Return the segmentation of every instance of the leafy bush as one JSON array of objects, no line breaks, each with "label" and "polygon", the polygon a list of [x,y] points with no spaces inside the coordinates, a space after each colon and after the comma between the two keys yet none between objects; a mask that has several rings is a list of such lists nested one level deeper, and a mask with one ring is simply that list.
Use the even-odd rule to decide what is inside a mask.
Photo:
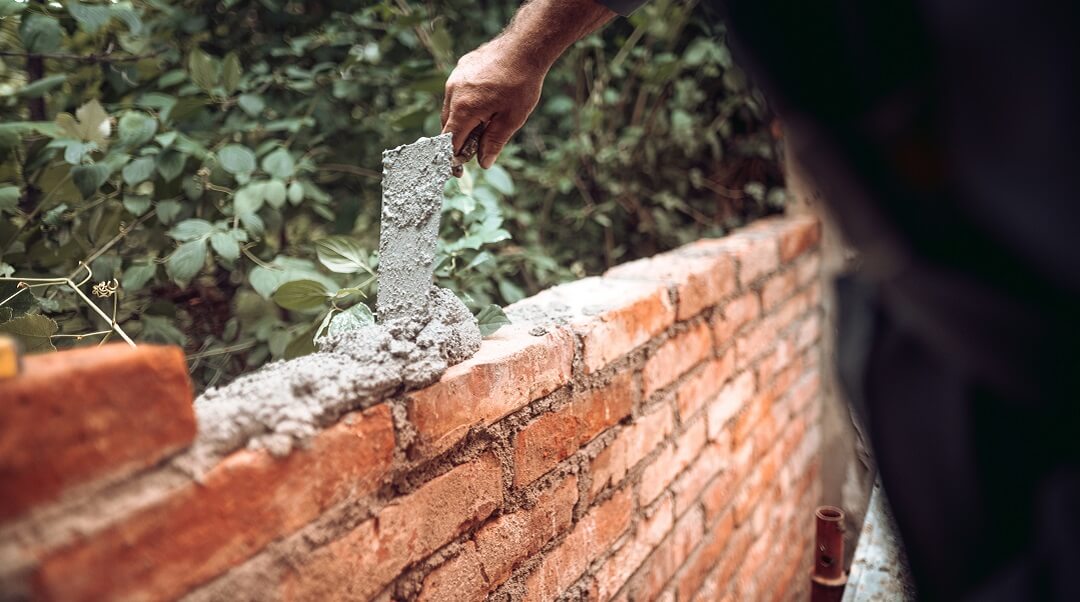
[{"label": "leafy bush", "polygon": [[[136,340],[176,343],[188,350],[196,380],[207,385],[272,359],[306,353],[321,330],[370,319],[378,233],[381,150],[438,132],[442,87],[456,57],[497,33],[516,3],[450,1],[435,7],[413,1],[144,0],[45,3],[39,0],[0,0],[0,254],[0,276],[84,279],[83,262],[93,271],[96,297],[76,295],[62,285],[0,283],[0,330],[14,333],[35,350],[103,339],[111,316]],[[731,62],[721,28],[692,6],[660,1],[577,45],[547,78],[544,100],[522,133],[492,170],[471,169],[447,187],[437,279],[460,294],[474,310],[514,301],[543,287],[733,226],[780,206],[783,194],[764,104]]]}]

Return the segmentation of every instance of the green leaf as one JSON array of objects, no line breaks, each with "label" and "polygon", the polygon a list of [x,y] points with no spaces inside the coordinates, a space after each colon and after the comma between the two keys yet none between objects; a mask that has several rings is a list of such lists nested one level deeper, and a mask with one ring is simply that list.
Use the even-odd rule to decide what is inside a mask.
[{"label": "green leaf", "polygon": [[61,44],[63,33],[62,29],[56,18],[35,13],[22,19],[19,29],[19,35],[25,49],[32,53],[51,53],[57,51]]},{"label": "green leaf", "polygon": [[315,348],[313,339],[319,325],[316,323],[291,340],[284,350],[284,359],[291,359],[315,352]]},{"label": "green leaf", "polygon": [[182,244],[166,259],[166,272],[179,286],[185,286],[204,266],[206,257],[207,243],[205,238],[199,238]]},{"label": "green leaf", "polygon": [[156,209],[156,214],[161,223],[167,225],[172,223],[178,217],[182,210],[182,205],[177,201],[171,199],[158,202]]},{"label": "green leaf", "polygon": [[123,197],[123,205],[131,214],[138,216],[145,214],[152,204],[150,196],[133,194],[125,194]]},{"label": "green leaf", "polygon": [[287,179],[293,176],[295,171],[295,166],[293,158],[286,149],[279,148],[263,158],[261,164],[264,171],[274,177],[283,180]]},{"label": "green leaf", "polygon": [[73,182],[80,192],[84,199],[92,196],[108,179],[112,171],[109,165],[102,163],[88,165],[80,165],[72,167],[71,172]]},{"label": "green leaf", "polygon": [[500,328],[511,323],[509,319],[499,305],[491,304],[484,307],[476,316],[481,334],[485,337],[489,336],[495,332]]},{"label": "green leaf", "polygon": [[66,6],[70,15],[78,22],[80,29],[90,34],[94,34],[112,18],[110,9],[106,6],[81,4],[81,2],[69,1]]},{"label": "green leaf", "polygon": [[60,113],[56,119],[56,125],[59,130],[68,137],[87,142],[96,142],[101,149],[105,149],[108,143],[108,139],[111,134],[111,125],[108,115],[100,103],[95,98],[76,109],[75,117],[67,113]]},{"label": "green leaf", "polygon": [[67,80],[68,74],[60,74],[42,78],[31,83],[18,90],[17,96],[24,98],[35,98],[43,96],[62,84]]},{"label": "green leaf", "polygon": [[150,156],[138,158],[125,165],[122,171],[122,176],[125,183],[129,186],[133,186],[151,178],[154,172],[156,163],[154,157]]},{"label": "green leaf", "polygon": [[21,196],[21,189],[17,186],[4,185],[6,186],[0,186],[0,211],[4,211],[13,212],[18,205],[19,200]]},{"label": "green leaf", "polygon": [[0,333],[5,333],[14,337],[21,345],[25,351],[31,353],[49,351],[56,351],[50,339],[58,330],[56,322],[49,318],[35,314],[26,314],[0,324]]},{"label": "green leaf", "polygon": [[492,165],[484,174],[485,181],[504,195],[512,195],[515,189],[513,182],[507,171],[499,165]]},{"label": "green leaf", "polygon": [[140,338],[144,340],[169,344],[184,345],[187,343],[187,336],[177,328],[170,319],[164,316],[144,315],[140,318],[140,323],[142,327],[140,334]]},{"label": "green leaf", "polygon": [[196,48],[189,54],[188,69],[192,81],[200,88],[208,93],[216,86],[219,77],[218,70],[218,66],[215,59],[200,49]]},{"label": "green leaf", "polygon": [[258,211],[262,206],[264,201],[265,187],[262,183],[252,183],[237,190],[234,195],[233,200],[233,207],[237,215],[251,215]]},{"label": "green leaf", "polygon": [[178,241],[185,242],[207,237],[213,230],[213,226],[210,222],[200,219],[186,219],[175,226],[168,231],[169,236]]},{"label": "green leaf", "polygon": [[309,311],[317,309],[324,305],[328,296],[328,290],[322,283],[312,280],[305,279],[283,283],[271,296],[272,300],[280,306],[286,309],[298,311]]},{"label": "green leaf", "polygon": [[263,189],[266,202],[275,208],[279,208],[285,203],[287,194],[285,184],[279,180],[275,179],[266,183]]},{"label": "green leaf", "polygon": [[361,302],[334,316],[330,322],[328,329],[328,335],[334,335],[355,330],[367,326],[374,325],[375,321],[372,313],[368,307]]},{"label": "green leaf", "polygon": [[187,159],[186,155],[174,149],[168,149],[163,152],[159,153],[157,157],[156,166],[158,172],[166,182],[172,181],[182,173]]},{"label": "green leaf", "polygon": [[295,206],[303,200],[304,196],[304,190],[302,185],[298,181],[294,181],[288,186],[287,197],[290,203]]},{"label": "green leaf", "polygon": [[210,238],[210,242],[215,252],[223,258],[230,261],[234,261],[240,257],[240,248],[238,243],[234,236],[228,232],[215,231]]},{"label": "green leaf", "polygon": [[156,274],[157,264],[153,262],[142,264],[137,263],[130,266],[125,270],[121,279],[121,285],[124,290],[134,292],[144,287]]},{"label": "green leaf", "polygon": [[157,130],[157,122],[150,116],[139,111],[128,111],[119,119],[118,128],[119,143],[129,148],[141,146],[153,138]]},{"label": "green leaf", "polygon": [[333,236],[321,239],[315,242],[316,250],[319,261],[328,269],[334,272],[348,274],[361,272],[374,273],[369,265],[367,250],[357,240],[343,236]]},{"label": "green leaf", "polygon": [[258,117],[265,108],[265,102],[261,96],[253,94],[242,94],[236,98],[238,106],[251,117]]},{"label": "green leaf", "polygon": [[26,8],[26,3],[14,0],[0,0],[0,17],[7,17],[19,14]]},{"label": "green leaf", "polygon": [[242,67],[238,56],[234,53],[229,53],[224,60],[222,70],[222,85],[225,90],[226,94],[231,94],[237,90],[242,73]]},{"label": "green leaf", "polygon": [[246,147],[238,144],[230,144],[218,151],[217,158],[222,168],[226,171],[232,174],[248,174],[255,170],[256,165],[254,153]]}]

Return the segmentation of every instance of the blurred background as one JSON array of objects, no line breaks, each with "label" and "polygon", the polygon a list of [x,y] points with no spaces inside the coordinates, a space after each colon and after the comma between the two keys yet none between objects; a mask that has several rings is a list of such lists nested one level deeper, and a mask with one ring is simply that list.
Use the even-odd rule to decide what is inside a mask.
[{"label": "blurred background", "polygon": [[[183,345],[198,388],[221,383],[269,360],[306,354],[332,313],[363,309],[374,299],[380,207],[381,151],[439,132],[443,85],[457,58],[498,33],[518,4],[512,1],[334,2],[158,0],[65,2],[0,0],[0,276],[85,279],[87,263],[94,276],[81,289],[134,340]],[[723,29],[694,3],[657,0],[575,46],[547,76],[542,103],[491,171],[471,166],[447,188],[437,277],[478,312],[492,304],[505,305],[552,285],[704,236],[715,236],[756,217],[781,210],[785,202],[777,127],[762,98],[732,61]],[[23,290],[13,280],[0,280],[0,331],[15,335],[31,352],[96,343],[113,334],[107,321],[68,287],[48,282]]]}]

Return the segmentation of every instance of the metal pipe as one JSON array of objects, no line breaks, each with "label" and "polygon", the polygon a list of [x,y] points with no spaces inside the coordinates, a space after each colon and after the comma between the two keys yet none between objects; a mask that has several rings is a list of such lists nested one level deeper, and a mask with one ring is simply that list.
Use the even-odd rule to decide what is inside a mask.
[{"label": "metal pipe", "polygon": [[814,564],[811,575],[811,602],[840,602],[847,579],[844,570],[844,545],[843,541],[844,527],[844,511],[834,506],[821,506],[816,509],[816,532],[814,552]]}]

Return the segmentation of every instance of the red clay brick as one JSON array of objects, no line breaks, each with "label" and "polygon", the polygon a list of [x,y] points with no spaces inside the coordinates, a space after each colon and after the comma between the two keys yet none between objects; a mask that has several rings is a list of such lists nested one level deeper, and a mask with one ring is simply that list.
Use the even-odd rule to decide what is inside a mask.
[{"label": "red clay brick", "polygon": [[686,331],[672,337],[659,347],[646,362],[642,372],[643,384],[643,395],[647,398],[657,390],[666,386],[712,354],[712,338],[707,324],[702,322]]},{"label": "red clay brick", "polygon": [[760,303],[759,296],[753,292],[748,292],[733,299],[723,306],[713,317],[713,328],[715,343],[718,348],[722,348],[734,340],[736,333],[746,324],[758,318],[760,314]]},{"label": "red clay brick", "polygon": [[781,322],[775,315],[763,319],[736,337],[736,366],[740,370],[750,365],[757,359],[775,350],[779,337]]},{"label": "red clay brick", "polygon": [[780,264],[777,241],[772,235],[747,232],[735,235],[732,239],[733,251],[738,264],[737,270],[739,282],[745,288],[754,281],[777,270]]},{"label": "red clay brick", "polygon": [[731,459],[730,441],[726,446],[720,443],[708,444],[689,468],[676,480],[671,489],[675,496],[675,507],[677,516],[683,514],[697,499],[708,483],[716,476],[726,469]]},{"label": "red clay brick", "polygon": [[704,529],[702,514],[699,508],[694,508],[677,521],[671,533],[638,570],[627,585],[627,599],[633,601],[655,600],[668,583],[671,578],[701,540]]},{"label": "red clay brick", "polygon": [[639,504],[643,506],[650,504],[674,479],[681,472],[697,457],[707,440],[706,427],[706,421],[702,419],[693,422],[676,440],[674,446],[670,446],[643,471],[639,491]]},{"label": "red clay brick", "polygon": [[610,546],[629,526],[632,508],[632,498],[628,489],[616,493],[613,497],[594,508],[577,524],[572,532],[553,550],[546,557],[526,580],[523,600],[529,601],[553,599],[577,580],[593,560],[607,551]]},{"label": "red clay brick", "polygon": [[282,588],[282,599],[289,600],[366,599],[375,595],[409,565],[423,558],[493,512],[502,502],[502,478],[498,460],[490,453],[433,479],[414,492],[392,501],[373,518],[362,523],[353,531],[310,554],[303,564],[287,575]]},{"label": "red clay brick", "polygon": [[817,313],[813,313],[799,324],[795,337],[795,345],[798,350],[802,350],[807,348],[819,340],[821,335],[821,318]]},{"label": "red clay brick", "polygon": [[335,504],[373,492],[390,469],[395,439],[389,407],[380,405],[343,420],[316,436],[307,449],[299,449],[280,461],[264,451],[243,450],[230,455],[206,475],[201,484],[188,483],[176,489],[161,492],[157,499],[101,532],[90,535],[48,555],[41,564],[35,583],[41,599],[88,600],[119,599],[170,599],[240,563],[273,540],[297,530]]},{"label": "red clay brick", "polygon": [[707,521],[711,522],[717,519],[725,509],[729,507],[735,496],[737,490],[751,470],[753,457],[753,446],[751,441],[739,448],[733,451],[727,468],[707,485],[701,496],[702,503]]},{"label": "red clay brick", "polygon": [[774,542],[769,538],[758,538],[751,544],[741,565],[736,572],[733,591],[737,599],[748,600],[755,600],[760,599],[762,592],[759,588],[762,584],[758,582],[757,577],[762,567],[772,556]]},{"label": "red clay brick", "polygon": [[673,431],[673,420],[671,408],[666,405],[660,405],[648,414],[639,418],[632,424],[623,429],[610,445],[598,454],[591,464],[592,479],[589,494],[590,503],[605,487],[618,485],[625,477],[628,472],[650,453]]},{"label": "red clay brick", "polygon": [[715,602],[719,600],[740,600],[731,593],[731,583],[736,571],[744,559],[749,548],[753,542],[750,532],[744,528],[734,531],[728,539],[726,547],[721,551],[718,562],[709,575],[706,584],[692,599],[696,602]]},{"label": "red clay brick", "polygon": [[674,251],[652,257],[631,262],[618,266],[605,273],[605,278],[623,278],[661,281],[675,288],[678,300],[677,320],[685,320],[716,304],[736,289],[734,259],[721,255],[712,256],[692,255]]},{"label": "red clay brick", "polygon": [[740,374],[726,385],[722,389],[715,399],[709,405],[707,409],[708,431],[710,440],[717,440],[728,421],[735,417],[743,408],[751,404],[754,399],[755,382],[753,373],[747,371]]},{"label": "red clay brick", "polygon": [[525,311],[532,307],[542,311],[549,307],[559,307],[561,312],[566,314],[572,328],[582,339],[582,358],[585,372],[590,373],[601,369],[650,340],[673,324],[677,311],[666,286],[659,282],[623,280],[592,277],[553,287],[508,308],[508,312]]},{"label": "red clay brick", "polygon": [[104,477],[120,477],[152,465],[191,442],[196,432],[191,386],[183,353],[178,347],[142,346],[134,349],[123,343],[26,357],[22,375],[0,383],[0,478],[4,483],[4,495],[0,497],[0,520],[11,518],[34,506],[53,500],[66,488]]},{"label": "red clay brick", "polygon": [[791,402],[791,411],[795,414],[799,413],[817,398],[820,390],[820,373],[815,369],[800,378],[791,388],[789,394]]},{"label": "red clay brick", "polygon": [[690,600],[694,593],[698,591],[709,574],[721,558],[721,554],[726,548],[733,530],[732,514],[729,512],[724,514],[716,524],[712,526],[706,534],[700,548],[694,554],[686,563],[675,579],[679,600]]},{"label": "red clay brick", "polygon": [[779,235],[780,260],[786,263],[789,262],[810,249],[817,246],[821,237],[821,224],[815,217],[808,216],[803,218],[788,218],[787,226]]},{"label": "red clay brick", "polygon": [[733,503],[735,521],[737,525],[742,525],[750,515],[763,493],[773,485],[773,481],[777,474],[779,467],[774,454],[768,454],[753,469],[736,494]]},{"label": "red clay brick", "polygon": [[678,389],[676,393],[680,419],[686,421],[699,410],[709,401],[713,399],[725,382],[730,378],[734,371],[734,349],[729,348],[720,358],[708,362],[699,370],[688,378]]},{"label": "red clay brick", "polygon": [[605,601],[611,599],[614,595],[661,542],[672,528],[674,521],[671,498],[664,498],[655,508],[653,514],[639,523],[633,538],[619,549],[616,553],[603,564],[596,574],[598,589],[598,598]]},{"label": "red clay brick", "polygon": [[761,418],[769,414],[775,394],[771,391],[760,392],[747,403],[733,419],[732,430],[733,445],[738,448],[744,441],[753,435],[753,430]]},{"label": "red clay brick", "polygon": [[508,326],[485,340],[478,353],[470,359],[449,369],[437,383],[425,389],[410,393],[408,403],[408,416],[417,429],[416,454],[422,458],[431,457],[448,449],[462,439],[472,427],[490,425],[503,417],[569,382],[574,351],[573,336],[565,330],[552,328],[549,333],[538,337],[530,335],[526,326]]},{"label": "red clay brick", "polygon": [[514,439],[514,457],[515,465],[514,484],[518,487],[529,484],[553,468],[561,461],[570,456],[598,434],[630,414],[633,401],[632,390],[632,372],[626,371],[615,376],[610,383],[600,388],[576,394],[568,405],[556,411],[542,415],[518,432]]},{"label": "red clay brick", "polygon": [[818,282],[821,278],[821,258],[819,254],[814,254],[809,256],[802,258],[796,263],[795,268],[797,275],[797,284],[799,288],[803,288],[812,282]]},{"label": "red clay brick", "polygon": [[792,296],[796,292],[797,284],[797,273],[793,270],[788,270],[771,276],[763,283],[761,291],[761,300],[763,312],[768,312],[775,308],[782,302]]},{"label": "red clay brick", "polygon": [[569,527],[577,497],[577,478],[571,476],[556,487],[542,493],[533,507],[502,516],[481,527],[460,555],[440,566],[425,579],[419,600],[483,600],[488,592],[503,583],[520,563],[535,554],[552,538]]}]

